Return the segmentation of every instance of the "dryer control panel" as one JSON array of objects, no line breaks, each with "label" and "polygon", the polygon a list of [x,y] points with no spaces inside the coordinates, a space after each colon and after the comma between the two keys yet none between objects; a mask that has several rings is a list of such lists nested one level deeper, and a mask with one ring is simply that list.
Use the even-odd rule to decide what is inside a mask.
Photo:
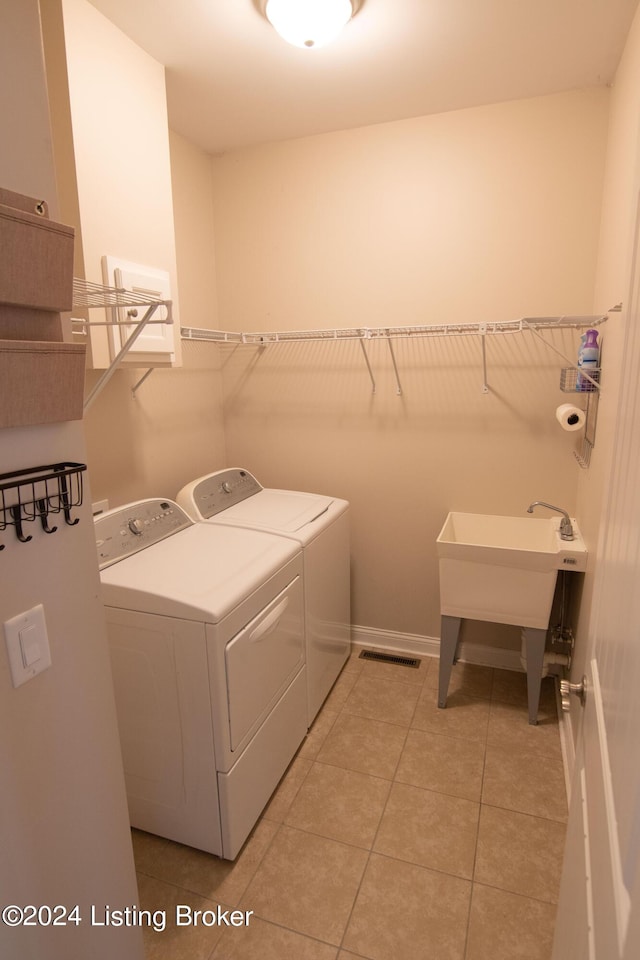
[{"label": "dryer control panel", "polygon": [[155,499],[150,499],[129,504],[102,514],[94,521],[97,550],[100,570],[188,527],[194,523],[174,501]]},{"label": "dryer control panel", "polygon": [[232,468],[214,473],[201,480],[193,489],[193,500],[202,518],[208,519],[236,504],[259,492],[263,489],[256,479],[248,471],[237,468]]}]

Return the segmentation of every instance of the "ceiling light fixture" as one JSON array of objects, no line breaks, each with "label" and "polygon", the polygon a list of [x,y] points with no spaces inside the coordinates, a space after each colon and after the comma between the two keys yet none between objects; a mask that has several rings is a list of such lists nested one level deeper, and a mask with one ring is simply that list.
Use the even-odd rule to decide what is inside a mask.
[{"label": "ceiling light fixture", "polygon": [[351,0],[266,0],[265,13],[268,20],[284,40],[296,46],[310,48],[324,46],[335,39],[354,14],[354,6]]}]

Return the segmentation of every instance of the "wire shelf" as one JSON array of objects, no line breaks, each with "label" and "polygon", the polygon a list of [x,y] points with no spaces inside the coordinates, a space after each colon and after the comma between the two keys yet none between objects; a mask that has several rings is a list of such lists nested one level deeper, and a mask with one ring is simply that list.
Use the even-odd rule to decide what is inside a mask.
[{"label": "wire shelf", "polygon": [[[138,321],[138,308],[146,308],[147,312],[143,319],[144,324],[172,324],[172,302],[158,297],[148,292],[139,292],[121,288],[106,286],[79,278],[73,278],[73,310],[83,310],[97,308],[111,308],[113,312],[112,319],[104,321],[89,320],[82,318],[72,318],[72,323],[85,328],[95,326],[114,326],[124,324],[134,325]],[[165,308],[166,313],[159,312],[154,318],[153,314],[160,305]],[[116,312],[114,308],[126,309],[126,313]]]},{"label": "wire shelf", "polygon": [[141,293],[121,288],[106,286],[79,278],[73,278],[73,301],[74,307],[84,308],[105,307],[147,306],[153,304],[167,304],[168,302],[147,292]]},{"label": "wire shelf", "polygon": [[182,339],[187,340],[222,343],[233,343],[238,344],[243,342],[243,334],[229,331],[223,331],[204,328],[181,327],[181,335]]},{"label": "wire shelf", "polygon": [[181,327],[181,334],[184,339],[236,344],[257,345],[293,342],[327,342],[349,340],[361,341],[441,337],[448,336],[482,336],[504,334],[517,334],[529,330],[579,329],[588,326],[596,326],[605,321],[607,316],[565,316],[520,318],[516,320],[479,323],[449,323],[422,325],[350,328],[333,328],[309,330],[234,332],[188,327]]},{"label": "wire shelf", "polygon": [[[23,524],[39,520],[44,532],[48,534],[55,533],[58,528],[50,525],[49,518],[53,515],[63,514],[65,523],[72,527],[80,521],[71,517],[71,509],[83,503],[83,473],[86,469],[85,463],[63,462],[0,474],[0,532],[14,526],[18,541],[29,542],[33,537],[24,533]],[[0,550],[4,549],[4,545],[0,544]]]}]

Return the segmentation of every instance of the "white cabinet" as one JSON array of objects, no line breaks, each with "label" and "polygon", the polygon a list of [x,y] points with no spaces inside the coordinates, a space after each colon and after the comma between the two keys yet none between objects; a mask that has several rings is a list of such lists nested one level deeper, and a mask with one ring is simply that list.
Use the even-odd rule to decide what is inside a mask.
[{"label": "white cabinet", "polygon": [[[105,284],[110,287],[124,289],[142,297],[167,301],[171,300],[170,277],[168,271],[134,263],[112,256],[104,256],[103,261],[103,275]],[[151,364],[160,361],[175,362],[174,330],[172,323],[158,323],[157,320],[167,319],[167,306],[161,305],[156,315],[133,343],[121,363],[137,366]],[[136,321],[140,320],[144,311],[140,308],[129,306],[109,307],[114,325],[109,327],[111,359],[114,360],[135,329]]]}]

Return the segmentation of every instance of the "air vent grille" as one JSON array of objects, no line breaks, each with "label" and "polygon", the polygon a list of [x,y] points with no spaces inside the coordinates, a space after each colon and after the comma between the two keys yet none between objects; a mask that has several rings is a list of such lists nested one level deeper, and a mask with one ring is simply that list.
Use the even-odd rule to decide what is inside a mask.
[{"label": "air vent grille", "polygon": [[420,659],[368,650],[361,650],[359,657],[360,659],[371,660],[379,662],[418,669],[420,665]]}]

